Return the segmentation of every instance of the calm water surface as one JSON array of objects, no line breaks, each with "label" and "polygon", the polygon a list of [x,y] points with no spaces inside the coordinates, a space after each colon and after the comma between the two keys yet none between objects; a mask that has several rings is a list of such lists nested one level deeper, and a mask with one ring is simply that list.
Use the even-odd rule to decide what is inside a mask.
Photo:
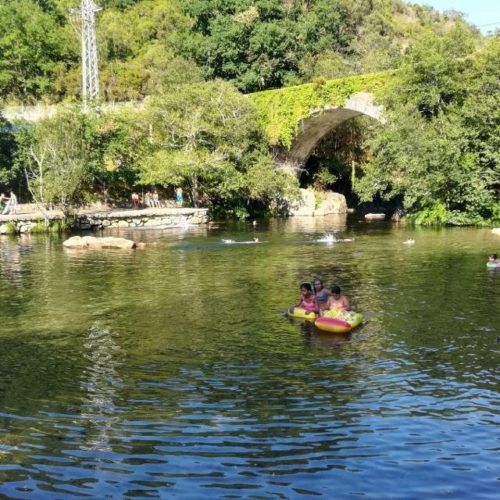
[{"label": "calm water surface", "polygon": [[[71,253],[63,250],[61,241],[45,237],[1,238],[0,243],[0,496],[19,498],[127,497],[140,496],[194,498],[289,498],[310,496],[388,498],[498,498],[500,483],[499,424],[500,272],[486,270],[486,254],[498,250],[499,239],[484,229],[419,230],[378,223],[308,218],[260,223],[255,233],[249,225],[222,226],[210,232],[203,229],[121,233],[149,244],[144,250],[132,252]],[[349,336],[322,334],[279,313],[296,300],[299,281],[317,276],[342,286],[367,322]],[[355,238],[352,242],[315,243],[327,231],[335,231],[338,238]],[[264,243],[223,245],[221,239],[251,240],[256,234]],[[414,246],[402,243],[414,237]]]}]

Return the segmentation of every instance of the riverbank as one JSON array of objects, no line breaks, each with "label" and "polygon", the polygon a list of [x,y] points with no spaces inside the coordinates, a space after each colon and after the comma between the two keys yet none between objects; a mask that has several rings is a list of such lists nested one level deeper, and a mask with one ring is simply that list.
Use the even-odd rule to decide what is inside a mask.
[{"label": "riverbank", "polygon": [[[208,222],[207,208],[153,208],[135,209],[100,207],[96,209],[83,209],[76,211],[74,229],[83,231],[88,230],[99,230],[107,228],[139,228],[143,227],[154,228],[170,228],[204,224]],[[0,234],[19,233],[27,233],[36,231],[44,227],[63,223],[65,216],[61,210],[54,210],[42,211],[31,205],[20,205],[14,214],[0,215]]]}]

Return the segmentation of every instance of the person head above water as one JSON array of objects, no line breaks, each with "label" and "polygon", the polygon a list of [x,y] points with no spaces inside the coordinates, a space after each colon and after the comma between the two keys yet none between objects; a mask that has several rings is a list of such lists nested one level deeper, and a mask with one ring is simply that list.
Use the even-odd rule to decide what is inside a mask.
[{"label": "person head above water", "polygon": [[340,295],[341,293],[341,288],[337,285],[333,285],[331,288],[331,293],[335,295]]},{"label": "person head above water", "polygon": [[312,288],[310,283],[308,282],[303,282],[302,284],[301,282],[300,289],[302,290],[309,291],[307,292],[312,292]]},{"label": "person head above water", "polygon": [[497,260],[497,254],[495,253],[489,255],[489,260],[492,261]]}]

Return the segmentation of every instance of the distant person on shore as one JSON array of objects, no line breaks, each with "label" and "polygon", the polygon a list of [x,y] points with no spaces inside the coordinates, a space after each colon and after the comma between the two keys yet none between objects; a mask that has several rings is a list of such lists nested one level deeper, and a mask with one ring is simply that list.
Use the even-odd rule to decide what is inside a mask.
[{"label": "distant person on shore", "polygon": [[0,213],[2,212],[6,205],[8,200],[8,198],[3,192],[1,193],[0,194]]},{"label": "distant person on shore", "polygon": [[109,207],[110,203],[109,192],[107,188],[106,187],[102,190],[103,202],[104,200],[104,205]]},{"label": "distant person on shore", "polygon": [[8,200],[6,205],[2,213],[2,215],[11,214],[15,214],[17,205],[17,198],[13,191],[10,191],[10,198],[3,198]]},{"label": "distant person on shore", "polygon": [[140,201],[139,194],[135,192],[134,191],[131,195],[131,199],[133,208],[139,208],[140,204]]},{"label": "distant person on shore", "polygon": [[152,200],[152,194],[149,190],[145,193],[144,197],[144,201],[147,208],[151,208],[153,207]]},{"label": "distant person on shore", "polygon": [[176,190],[176,201],[177,205],[182,207],[183,205],[183,191],[181,187],[178,187]]},{"label": "distant person on shore", "polygon": [[349,301],[346,296],[342,294],[340,286],[335,285],[331,287],[331,294],[326,305],[326,309],[334,309],[340,311],[346,311],[350,309],[350,305]]},{"label": "distant person on shore", "polygon": [[157,208],[160,208],[159,195],[157,189],[154,189],[153,193],[152,194],[152,205]]}]

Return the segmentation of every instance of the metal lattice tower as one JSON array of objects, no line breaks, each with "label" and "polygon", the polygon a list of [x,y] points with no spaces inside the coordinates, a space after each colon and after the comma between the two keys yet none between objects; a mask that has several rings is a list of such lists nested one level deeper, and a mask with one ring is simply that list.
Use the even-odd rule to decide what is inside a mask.
[{"label": "metal lattice tower", "polygon": [[81,0],[81,9],[80,13],[81,19],[81,39],[82,61],[82,89],[83,107],[84,111],[88,110],[90,104],[97,101],[99,97],[99,83],[98,64],[96,34],[95,13],[102,9],[91,0]]}]

